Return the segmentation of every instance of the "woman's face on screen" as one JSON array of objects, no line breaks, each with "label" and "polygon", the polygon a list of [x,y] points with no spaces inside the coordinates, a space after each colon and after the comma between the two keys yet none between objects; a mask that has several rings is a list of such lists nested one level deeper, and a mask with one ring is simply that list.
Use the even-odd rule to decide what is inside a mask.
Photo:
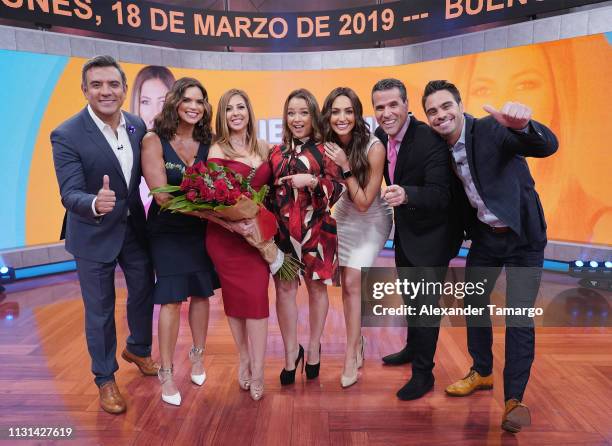
[{"label": "woman's face on screen", "polygon": [[467,97],[463,98],[466,105],[466,111],[477,116],[483,116],[487,113],[481,108],[487,104],[499,108],[508,101],[519,102],[529,106],[533,111],[533,118],[549,126],[553,118],[555,100],[555,87],[549,62],[542,49],[535,47],[523,47],[511,50],[503,57],[497,52],[479,54],[476,59],[468,88]]},{"label": "woman's face on screen", "polygon": [[149,129],[153,128],[153,121],[156,115],[162,110],[168,89],[161,79],[157,78],[151,78],[142,83],[139,100],[139,114]]}]

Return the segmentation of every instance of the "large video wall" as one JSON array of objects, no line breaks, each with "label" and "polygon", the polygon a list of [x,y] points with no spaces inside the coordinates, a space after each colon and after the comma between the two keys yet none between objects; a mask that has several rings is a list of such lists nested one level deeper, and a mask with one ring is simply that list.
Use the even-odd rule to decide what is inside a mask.
[{"label": "large video wall", "polygon": [[[371,86],[382,77],[397,77],[407,83],[411,110],[420,119],[424,118],[420,99],[424,85],[431,79],[450,79],[462,90],[466,112],[482,117],[484,103],[500,107],[506,100],[521,101],[534,109],[534,118],[550,126],[559,137],[560,149],[553,157],[529,162],[547,216],[549,240],[612,245],[612,201],[610,173],[612,166],[608,134],[609,105],[612,101],[609,83],[612,78],[612,34],[602,34],[408,65],[371,68],[310,71],[223,71],[213,66],[205,71],[170,67],[152,68],[137,64],[122,64],[128,77],[129,92],[124,108],[139,114],[149,123],[161,104],[169,81],[184,76],[198,77],[208,90],[213,109],[222,93],[233,86],[248,91],[254,104],[260,136],[272,143],[280,141],[282,105],[287,94],[294,88],[303,87],[310,89],[321,102],[330,90],[337,86],[350,86],[360,95],[370,124],[375,125],[370,98]],[[0,249],[54,242],[58,240],[63,214],[53,167],[49,135],[52,129],[86,105],[80,89],[81,67],[85,59],[0,50],[0,77],[3,99],[0,106],[0,153],[2,205],[0,209]]]}]

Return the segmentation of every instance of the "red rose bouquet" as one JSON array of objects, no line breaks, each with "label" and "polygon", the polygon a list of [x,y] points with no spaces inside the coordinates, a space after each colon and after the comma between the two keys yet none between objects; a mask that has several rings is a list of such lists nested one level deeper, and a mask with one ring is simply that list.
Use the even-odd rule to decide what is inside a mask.
[{"label": "red rose bouquet", "polygon": [[163,209],[175,212],[189,212],[208,211],[204,217],[223,225],[224,221],[236,221],[244,219],[255,219],[255,231],[245,237],[246,241],[259,250],[262,256],[270,265],[270,269],[273,275],[278,273],[282,280],[294,280],[303,268],[303,264],[291,256],[283,253],[274,243],[273,238],[277,231],[277,224],[274,215],[262,205],[269,186],[263,186],[259,191],[255,191],[250,184],[252,178],[243,176],[224,166],[211,162],[207,164],[200,161],[193,166],[185,169],[181,166],[167,163],[165,167],[183,170],[183,178],[180,186],[168,185],[153,189],[151,193],[171,193],[175,197],[161,205]]}]

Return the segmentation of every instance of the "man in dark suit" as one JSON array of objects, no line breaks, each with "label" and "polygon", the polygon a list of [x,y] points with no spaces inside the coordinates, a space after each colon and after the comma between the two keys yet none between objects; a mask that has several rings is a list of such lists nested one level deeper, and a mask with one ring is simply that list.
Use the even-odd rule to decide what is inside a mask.
[{"label": "man in dark suit", "polygon": [[[467,297],[465,303],[484,308],[489,304],[490,293],[504,265],[507,281],[506,306],[512,308],[533,308],[540,284],[544,250],[547,242],[544,214],[525,157],[546,157],[556,152],[558,145],[555,135],[543,125],[531,119],[531,110],[525,105],[509,102],[499,111],[490,106],[484,106],[489,115],[479,120],[464,112],[459,91],[454,85],[446,81],[430,81],[424,90],[422,103],[431,127],[446,140],[451,149],[453,169],[463,192],[458,198],[463,204],[462,214],[468,236],[472,241],[466,264],[466,281],[487,281],[485,295]],[[532,317],[507,317],[506,322],[506,336],[504,380],[505,409],[501,427],[510,432],[518,432],[522,426],[530,424],[529,410],[522,402],[534,356],[535,334]],[[492,331],[489,311],[485,311],[484,317],[467,317],[468,350],[473,359],[473,366],[467,376],[446,388],[447,393],[454,396],[466,396],[479,389],[490,389],[493,385]]]},{"label": "man in dark suit", "polygon": [[[462,232],[450,220],[450,167],[446,144],[426,124],[417,120],[409,113],[407,93],[404,84],[396,79],[383,79],[375,84],[372,91],[372,100],[376,118],[380,125],[375,133],[387,148],[387,161],[384,172],[387,187],[383,192],[384,200],[394,208],[395,233],[394,238],[395,258],[399,278],[417,282],[422,279],[439,282],[444,279],[449,261],[456,256],[462,240]],[[439,330],[439,318],[418,317],[418,310],[424,305],[438,305],[439,295],[428,295],[409,296],[403,295],[405,303],[416,309],[416,315],[408,316],[408,343],[401,352],[382,358],[387,363],[400,363],[412,361],[412,378],[397,394],[401,400],[417,399],[434,387],[433,362]]]},{"label": "man in dark suit", "polygon": [[51,133],[53,156],[62,202],[67,212],[65,232],[66,249],[75,256],[85,310],[85,330],[95,381],[99,388],[101,408],[110,413],[120,413],[126,410],[126,404],[114,380],[114,374],[119,367],[116,360],[115,299],[114,275],[117,263],[121,266],[128,287],[127,312],[129,335],[122,356],[126,361],[135,363],[144,375],[156,375],[158,367],[151,359],[152,327],[153,306],[151,296],[154,278],[145,240],[145,213],[139,196],[140,170],[140,143],[146,131],[145,123],[139,117],[120,111],[127,92],[126,75],[111,56],[96,56],[84,64],[82,71],[82,90],[88,102],[87,107],[63,123]]}]

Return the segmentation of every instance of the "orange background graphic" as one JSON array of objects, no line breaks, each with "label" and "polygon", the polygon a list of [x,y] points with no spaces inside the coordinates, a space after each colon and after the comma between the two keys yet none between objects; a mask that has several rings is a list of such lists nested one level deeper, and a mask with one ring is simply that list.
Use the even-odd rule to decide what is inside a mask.
[{"label": "orange background graphic", "polygon": [[[422,88],[431,79],[447,79],[455,83],[461,91],[466,111],[476,116],[484,116],[482,106],[487,103],[500,108],[508,100],[522,102],[533,108],[533,117],[551,128],[559,138],[561,148],[553,157],[528,160],[547,216],[549,239],[592,244],[612,244],[612,196],[610,192],[610,160],[607,122],[609,105],[612,101],[609,85],[612,74],[612,51],[605,35],[596,35],[408,65],[371,68],[306,71],[230,71],[169,68],[176,79],[185,76],[198,78],[207,89],[214,111],[222,92],[235,87],[246,90],[250,96],[258,119],[281,119],[283,102],[292,89],[303,87],[312,91],[321,103],[327,94],[336,86],[348,86],[354,89],[363,101],[365,116],[373,116],[370,95],[372,85],[381,78],[396,77],[407,84],[411,111],[420,119],[424,120],[421,102]],[[53,167],[49,134],[60,123],[80,110],[86,104],[80,89],[80,71],[85,59],[71,58],[56,85],[45,112],[34,150],[29,178],[26,215],[26,245],[57,241],[64,211],[61,204]],[[127,74],[129,88],[144,65],[122,64]],[[129,90],[124,109],[129,110]]]}]

